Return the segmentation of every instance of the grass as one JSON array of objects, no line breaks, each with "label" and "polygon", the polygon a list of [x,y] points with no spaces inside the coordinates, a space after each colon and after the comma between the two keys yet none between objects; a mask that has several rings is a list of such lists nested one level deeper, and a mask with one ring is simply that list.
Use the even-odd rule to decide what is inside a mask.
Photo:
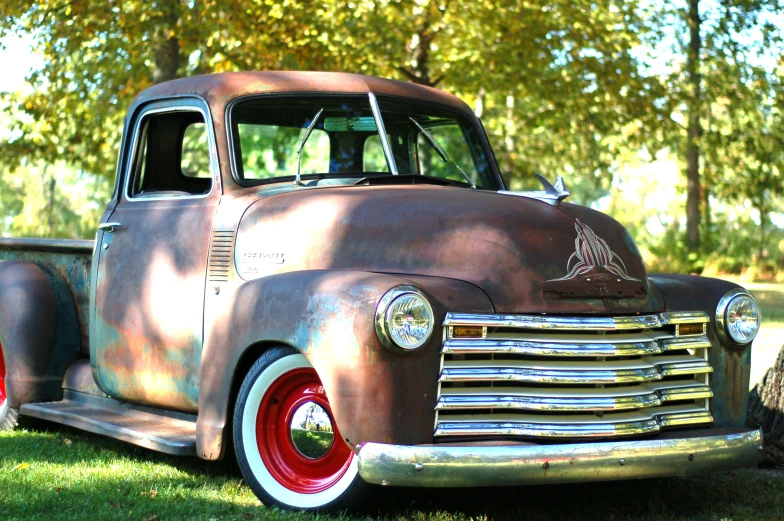
[{"label": "grass", "polygon": [[444,521],[493,520],[565,521],[576,520],[643,521],[784,520],[784,473],[749,470],[690,478],[674,478],[640,481],[513,488],[460,490],[448,489],[377,489],[361,513],[333,515],[287,512],[262,506],[244,484],[233,462],[209,463],[193,458],[176,458],[66,428],[28,423],[26,427],[0,434],[0,520],[70,520],[75,519],[160,521],[171,520],[279,520],[283,521],[336,520]]}]

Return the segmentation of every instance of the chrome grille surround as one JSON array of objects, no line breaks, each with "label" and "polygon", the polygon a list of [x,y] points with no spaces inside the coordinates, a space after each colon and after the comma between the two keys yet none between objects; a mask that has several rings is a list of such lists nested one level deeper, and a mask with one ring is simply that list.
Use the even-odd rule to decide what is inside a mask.
[{"label": "chrome grille surround", "polygon": [[[711,392],[709,378],[712,369],[708,362],[707,351],[711,344],[707,336],[708,315],[700,311],[614,317],[571,317],[524,315],[486,315],[447,313],[444,323],[444,336],[435,423],[435,436],[442,439],[456,436],[546,438],[607,438],[652,434],[667,428],[709,424],[713,421],[709,407]],[[454,326],[472,326],[472,338],[454,338]],[[680,335],[680,324],[702,324],[701,333]]]}]

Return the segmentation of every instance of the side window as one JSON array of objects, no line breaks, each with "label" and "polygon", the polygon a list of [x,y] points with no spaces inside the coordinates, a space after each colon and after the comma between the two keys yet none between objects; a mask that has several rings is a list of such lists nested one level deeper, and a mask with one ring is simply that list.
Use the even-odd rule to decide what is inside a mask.
[{"label": "side window", "polygon": [[197,111],[179,111],[175,112],[154,113],[145,116],[140,125],[135,159],[131,172],[128,194],[131,198],[175,197],[199,196],[207,194],[211,191],[213,182],[207,131],[203,115]]}]

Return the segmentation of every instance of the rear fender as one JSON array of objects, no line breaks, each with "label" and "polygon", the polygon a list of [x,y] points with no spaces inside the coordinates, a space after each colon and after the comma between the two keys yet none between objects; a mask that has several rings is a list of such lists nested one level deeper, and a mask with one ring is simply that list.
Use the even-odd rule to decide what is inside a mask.
[{"label": "rear fender", "polygon": [[0,337],[5,359],[7,375],[6,382],[10,406],[16,408],[25,403],[41,401],[53,401],[62,399],[62,381],[67,368],[80,356],[80,334],[73,294],[64,278],[56,271],[42,264],[17,261],[0,262]]},{"label": "rear fender", "polygon": [[[344,439],[353,447],[368,441],[403,444],[432,443],[443,321],[447,311],[492,313],[493,306],[486,294],[472,284],[443,278],[390,275],[364,272],[315,270],[273,275],[244,283],[231,294],[223,316],[216,316],[207,338],[202,366],[199,412],[197,428],[197,452],[201,458],[216,459],[221,456],[223,431],[230,417],[231,394],[245,375],[236,369],[243,354],[254,346],[284,344],[298,349],[316,369],[325,388],[337,423]],[[379,342],[374,324],[377,303],[388,290],[404,283],[421,289],[430,301],[435,315],[435,329],[427,345],[412,355],[393,354]]]}]

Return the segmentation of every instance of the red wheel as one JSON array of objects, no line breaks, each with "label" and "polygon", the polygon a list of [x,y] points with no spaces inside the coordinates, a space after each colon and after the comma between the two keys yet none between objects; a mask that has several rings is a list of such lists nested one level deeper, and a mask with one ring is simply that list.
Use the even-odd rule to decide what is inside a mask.
[{"label": "red wheel", "polygon": [[0,344],[0,417],[3,416],[8,406],[8,401],[7,396],[5,378],[6,380],[6,370],[4,357],[2,348],[2,344]]},{"label": "red wheel", "polygon": [[246,480],[262,502],[303,509],[322,509],[345,505],[349,496],[354,496],[361,480],[358,475],[356,455],[343,440],[335,422],[327,396],[316,372],[302,355],[291,349],[277,348],[267,352],[252,368],[245,379],[239,394],[235,411],[235,444],[238,460]]},{"label": "red wheel", "polygon": [[6,382],[7,374],[6,362],[4,356],[2,344],[0,342],[0,430],[10,430],[15,426],[18,415],[18,410],[10,408],[8,391]]}]

